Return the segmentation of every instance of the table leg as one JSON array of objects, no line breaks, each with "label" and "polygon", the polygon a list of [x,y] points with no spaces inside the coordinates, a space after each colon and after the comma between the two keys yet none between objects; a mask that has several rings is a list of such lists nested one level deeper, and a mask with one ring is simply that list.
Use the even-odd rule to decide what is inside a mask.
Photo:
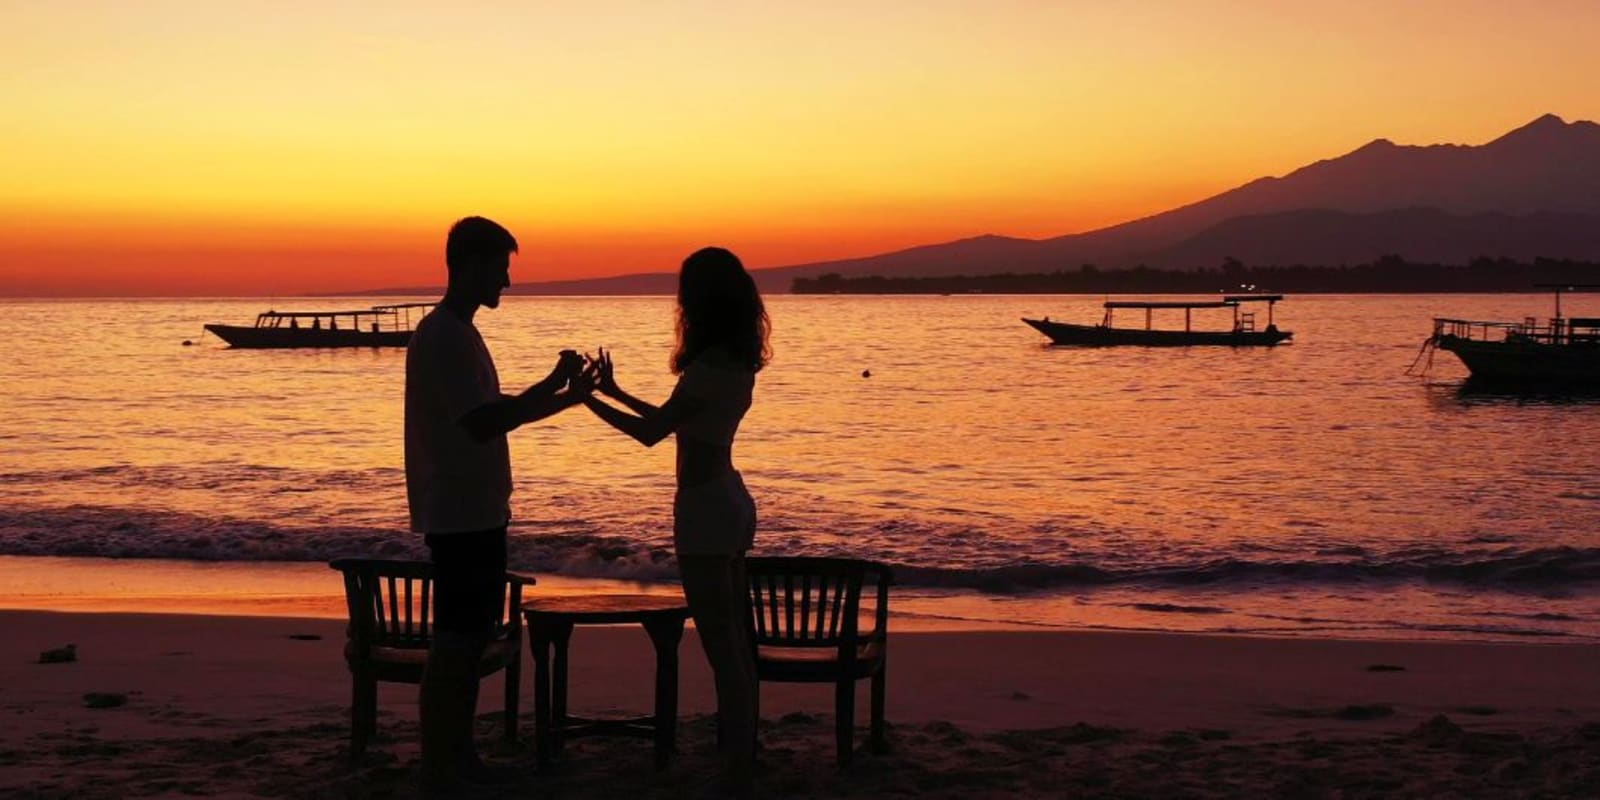
[{"label": "table leg", "polygon": [[554,671],[552,693],[552,750],[554,755],[559,757],[563,749],[565,737],[564,733],[568,724],[568,658],[570,637],[574,627],[572,623],[562,623],[554,626],[553,637],[555,651],[554,658]]},{"label": "table leg", "polygon": [[534,666],[534,704],[535,746],[537,762],[541,770],[547,767],[551,758],[552,722],[550,703],[551,692],[550,655],[552,632],[549,626],[530,618],[526,624]]},{"label": "table leg", "polygon": [[675,737],[679,675],[678,651],[685,621],[679,617],[644,623],[654,647],[656,658],[655,706],[654,711],[655,745],[655,766],[658,771],[666,768],[675,749]]}]

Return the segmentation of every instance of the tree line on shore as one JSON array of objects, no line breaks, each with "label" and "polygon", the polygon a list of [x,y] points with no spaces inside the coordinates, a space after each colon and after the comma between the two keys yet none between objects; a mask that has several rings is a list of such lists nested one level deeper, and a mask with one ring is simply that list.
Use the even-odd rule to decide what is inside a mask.
[{"label": "tree line on shore", "polygon": [[1229,257],[1218,267],[1187,270],[1138,267],[1110,271],[1088,263],[1076,269],[1042,273],[1007,273],[924,277],[846,276],[836,273],[793,279],[792,292],[799,294],[915,294],[1144,293],[1177,294],[1252,291],[1306,293],[1412,293],[1533,291],[1538,284],[1600,284],[1600,262],[1540,258],[1527,262],[1505,259],[1478,258],[1465,265],[1412,262],[1391,254],[1368,263],[1346,266],[1289,265],[1249,266]]}]

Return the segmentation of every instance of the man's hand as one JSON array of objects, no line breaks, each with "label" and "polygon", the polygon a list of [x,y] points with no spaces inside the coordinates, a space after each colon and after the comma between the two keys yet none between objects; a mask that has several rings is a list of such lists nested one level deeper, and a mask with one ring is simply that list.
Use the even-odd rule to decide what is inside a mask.
[{"label": "man's hand", "polygon": [[585,358],[575,350],[561,350],[557,362],[553,368],[547,380],[557,385],[568,383],[584,369],[586,362]]},{"label": "man's hand", "polygon": [[597,362],[590,360],[576,374],[568,379],[567,392],[574,396],[574,401],[580,401],[593,393],[596,388],[599,378],[599,368]]}]

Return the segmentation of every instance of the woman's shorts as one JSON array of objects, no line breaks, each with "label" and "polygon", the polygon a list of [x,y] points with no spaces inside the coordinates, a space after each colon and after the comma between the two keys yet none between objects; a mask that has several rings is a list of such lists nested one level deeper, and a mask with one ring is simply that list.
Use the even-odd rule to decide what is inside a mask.
[{"label": "woman's shorts", "polygon": [[738,471],[730,471],[714,479],[692,486],[678,489],[674,501],[674,542],[677,553],[687,555],[731,555],[747,551],[752,546],[756,522],[756,506]]}]

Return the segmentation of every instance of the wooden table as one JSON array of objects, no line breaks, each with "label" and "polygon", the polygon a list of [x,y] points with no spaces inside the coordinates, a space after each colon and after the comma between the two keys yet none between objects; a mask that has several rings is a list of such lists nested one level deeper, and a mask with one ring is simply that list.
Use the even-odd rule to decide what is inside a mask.
[{"label": "wooden table", "polygon": [[[543,767],[560,754],[565,738],[604,734],[634,736],[654,739],[656,769],[665,769],[675,748],[678,678],[678,648],[689,612],[681,597],[632,594],[596,594],[542,597],[525,602],[522,607],[535,666],[535,738],[538,763]],[[646,717],[619,719],[592,719],[568,715],[568,646],[572,630],[578,625],[614,625],[619,624],[642,624],[654,647],[656,658],[654,714]]]}]

